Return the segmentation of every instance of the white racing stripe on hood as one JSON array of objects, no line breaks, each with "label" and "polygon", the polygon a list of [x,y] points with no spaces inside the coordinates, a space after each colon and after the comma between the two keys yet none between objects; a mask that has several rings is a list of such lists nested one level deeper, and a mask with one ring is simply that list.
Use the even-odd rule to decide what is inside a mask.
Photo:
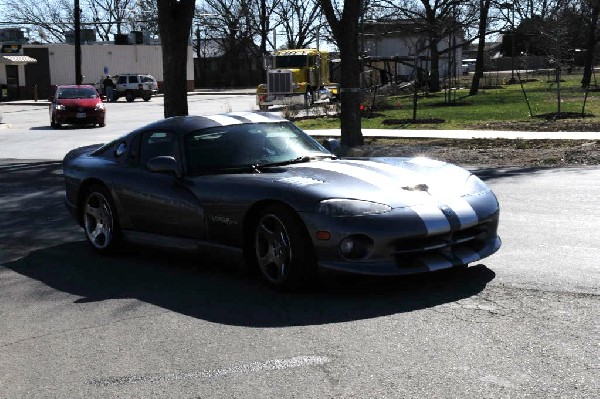
[{"label": "white racing stripe on hood", "polygon": [[[346,161],[342,161],[328,162],[325,161],[321,162],[315,163],[315,168],[329,171],[349,176],[362,181],[378,188],[385,189],[397,189],[399,194],[400,194],[402,190],[401,188],[404,184],[396,179],[384,175],[364,167],[354,166],[346,163]],[[419,196],[419,202],[423,201],[423,196]],[[299,164],[300,167],[311,167]]]},{"label": "white racing stripe on hood", "polygon": [[392,165],[384,163],[372,161],[352,160],[343,160],[344,163],[349,163],[359,165],[363,165],[372,168],[381,170],[382,172],[386,172],[391,174],[397,176],[398,179],[402,179],[401,186],[413,186],[418,184],[427,183],[423,177],[419,174],[411,170],[397,166]]},{"label": "white racing stripe on hood", "polygon": [[[440,198],[443,203],[453,210],[459,219],[462,228],[470,227],[478,223],[478,218],[475,212],[469,203],[464,198],[454,195],[450,195],[440,190],[433,191],[431,186],[428,191],[432,196]],[[394,174],[403,182],[402,186],[415,186],[416,184],[429,183],[421,175],[416,172],[392,165],[373,161],[363,161],[343,160],[346,162],[359,165],[363,165]],[[437,166],[445,164],[439,161]]]},{"label": "white racing stripe on hood", "polygon": [[479,220],[477,215],[472,207],[464,198],[460,197],[447,197],[449,198],[444,198],[444,202],[448,207],[452,209],[459,219],[462,228],[470,227],[478,223]]},{"label": "white racing stripe on hood", "polygon": [[232,115],[242,117],[254,123],[267,122],[273,122],[274,120],[263,115],[251,112],[243,112],[239,111],[241,112],[230,112],[229,115]]},{"label": "white racing stripe on hood", "polygon": [[242,124],[243,122],[237,119],[228,116],[220,115],[211,115],[209,116],[204,116],[204,117],[222,125],[225,126],[229,125]]},{"label": "white racing stripe on hood", "polygon": [[419,205],[413,206],[410,209],[417,213],[425,225],[428,233],[430,235],[444,233],[450,231],[450,225],[448,220],[439,207],[433,204],[423,204]]}]

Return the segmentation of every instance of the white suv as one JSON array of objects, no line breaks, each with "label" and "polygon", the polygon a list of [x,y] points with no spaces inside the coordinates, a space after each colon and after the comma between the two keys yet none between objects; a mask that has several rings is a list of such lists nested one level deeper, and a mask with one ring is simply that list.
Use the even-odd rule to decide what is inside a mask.
[{"label": "white suv", "polygon": [[113,76],[113,80],[115,81],[114,101],[121,97],[125,97],[128,102],[133,102],[135,98],[140,97],[145,101],[149,101],[152,96],[158,94],[158,86],[157,82],[153,76],[146,74],[121,74]]}]

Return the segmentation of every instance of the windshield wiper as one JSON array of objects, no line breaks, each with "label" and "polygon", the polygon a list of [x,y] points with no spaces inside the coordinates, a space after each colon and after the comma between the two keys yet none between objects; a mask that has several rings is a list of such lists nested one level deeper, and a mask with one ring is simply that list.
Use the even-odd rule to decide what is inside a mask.
[{"label": "windshield wiper", "polygon": [[260,173],[260,168],[272,167],[283,166],[293,164],[311,162],[309,161],[326,158],[336,159],[336,155],[326,154],[314,154],[301,156],[290,160],[270,163],[262,163],[252,164],[251,166],[256,172]]}]

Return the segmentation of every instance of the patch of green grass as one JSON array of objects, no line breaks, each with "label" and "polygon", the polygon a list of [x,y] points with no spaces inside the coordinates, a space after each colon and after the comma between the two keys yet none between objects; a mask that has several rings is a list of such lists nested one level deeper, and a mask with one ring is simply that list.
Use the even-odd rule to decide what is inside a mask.
[{"label": "patch of green grass", "polygon": [[[528,75],[528,82],[523,84],[523,90],[520,84],[503,85],[499,88],[483,88],[474,96],[469,96],[469,89],[465,88],[446,93],[442,92],[418,97],[417,119],[425,123],[412,123],[413,111],[413,95],[393,96],[384,99],[384,106],[373,108],[373,117],[362,117],[362,128],[417,129],[473,129],[484,123],[538,121],[530,116],[529,106],[533,116],[557,112],[558,104],[555,82],[548,81],[548,76],[544,74],[534,77]],[[569,75],[563,77],[564,81],[560,83],[561,87],[560,112],[581,113],[585,91],[580,87],[581,75]],[[303,129],[322,129],[339,128],[340,124],[339,117],[322,118],[301,120],[296,123]],[[595,117],[585,117],[586,121],[600,121],[600,92],[589,91],[585,112]],[[443,120],[443,123],[426,123],[427,120]],[[397,120],[395,124],[383,124],[387,120]]]}]

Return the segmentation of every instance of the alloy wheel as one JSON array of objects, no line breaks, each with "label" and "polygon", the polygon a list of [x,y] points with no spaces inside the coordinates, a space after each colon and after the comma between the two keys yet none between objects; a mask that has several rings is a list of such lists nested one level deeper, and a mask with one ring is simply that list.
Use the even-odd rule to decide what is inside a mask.
[{"label": "alloy wheel", "polygon": [[260,220],[257,225],[255,235],[255,250],[257,262],[260,269],[265,278],[271,283],[276,285],[283,284],[287,279],[291,271],[292,253],[292,247],[289,236],[284,224],[279,217],[273,214],[266,214]]},{"label": "alloy wheel", "polygon": [[105,196],[101,193],[94,191],[89,194],[84,206],[84,229],[89,242],[95,248],[100,250],[105,249],[110,245],[113,238],[114,228],[114,219],[111,207]]}]

